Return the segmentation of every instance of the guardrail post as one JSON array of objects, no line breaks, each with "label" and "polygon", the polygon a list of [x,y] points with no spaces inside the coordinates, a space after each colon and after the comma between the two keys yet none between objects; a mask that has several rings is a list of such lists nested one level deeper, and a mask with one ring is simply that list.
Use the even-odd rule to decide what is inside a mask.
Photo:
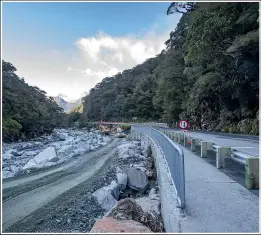
[{"label": "guardrail post", "polygon": [[201,141],[201,158],[203,158],[207,156],[207,142],[205,141]]},{"label": "guardrail post", "polygon": [[211,142],[207,142],[207,150],[211,150],[212,148],[213,143]]},{"label": "guardrail post", "polygon": [[249,189],[259,189],[259,158],[248,158],[247,160],[246,158],[245,171],[245,175],[246,187]]},{"label": "guardrail post", "polygon": [[229,147],[217,147],[216,158],[216,166],[219,170],[219,168],[224,168],[225,166],[225,160],[226,156],[228,159],[231,155],[231,148]]},{"label": "guardrail post", "polygon": [[191,141],[191,150],[193,153],[196,149],[196,145],[199,145],[199,140],[195,138],[192,138]]},{"label": "guardrail post", "polygon": [[205,141],[201,141],[201,156],[202,158],[207,156],[207,150],[211,150],[212,143],[210,142]]},{"label": "guardrail post", "polygon": [[174,141],[177,142],[178,142],[178,133],[176,131],[174,134]]},{"label": "guardrail post", "polygon": [[171,140],[174,140],[174,133],[172,132],[170,132],[170,136]]},{"label": "guardrail post", "polygon": [[178,133],[178,143],[181,144],[182,144],[182,141],[184,137],[184,134],[182,133]]},{"label": "guardrail post", "polygon": [[183,144],[185,148],[186,146],[186,141],[187,137],[185,132],[183,135],[184,135],[184,143]]}]

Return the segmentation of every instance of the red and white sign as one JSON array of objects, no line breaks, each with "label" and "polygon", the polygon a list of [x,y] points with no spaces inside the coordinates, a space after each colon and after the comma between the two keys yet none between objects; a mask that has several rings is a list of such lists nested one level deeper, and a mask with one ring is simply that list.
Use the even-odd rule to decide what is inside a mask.
[{"label": "red and white sign", "polygon": [[182,129],[184,129],[188,128],[189,124],[188,123],[186,120],[180,120],[178,123],[178,127]]}]

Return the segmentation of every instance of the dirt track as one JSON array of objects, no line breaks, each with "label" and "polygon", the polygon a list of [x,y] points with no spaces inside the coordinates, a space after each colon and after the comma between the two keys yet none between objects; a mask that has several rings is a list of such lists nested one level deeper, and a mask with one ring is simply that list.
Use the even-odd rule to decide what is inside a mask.
[{"label": "dirt track", "polygon": [[[102,149],[83,155],[74,160],[46,171],[40,172],[31,176],[23,177],[14,180],[4,181],[3,188],[3,223],[2,228],[4,232],[66,232],[72,232],[72,226],[68,227],[72,222],[73,214],[65,221],[61,221],[65,218],[59,218],[59,213],[64,214],[72,205],[67,205],[75,200],[81,195],[87,200],[93,200],[88,193],[92,190],[91,185],[95,184],[95,174],[102,174],[102,168],[107,167],[112,156],[116,153],[117,147],[121,140],[116,138],[112,142]],[[47,229],[46,220],[48,223],[63,224],[63,226],[51,226],[53,230]],[[96,209],[89,207],[89,213],[92,213],[95,218],[95,210],[100,210],[99,206],[95,205]],[[85,227],[80,224],[75,230],[77,233],[78,228]],[[82,224],[87,216],[81,216],[83,219]],[[84,205],[81,205],[84,212]],[[59,227],[64,228],[60,231]],[[44,228],[40,225],[46,225]]]}]

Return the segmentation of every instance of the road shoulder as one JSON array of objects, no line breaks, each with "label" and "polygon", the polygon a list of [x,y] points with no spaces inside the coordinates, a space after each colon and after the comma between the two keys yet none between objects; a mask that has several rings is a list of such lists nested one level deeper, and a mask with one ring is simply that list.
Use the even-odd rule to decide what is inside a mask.
[{"label": "road shoulder", "polygon": [[219,170],[188,150],[182,147],[184,153],[185,163],[186,196],[186,207],[185,212],[186,216],[182,219],[181,224],[182,232],[259,232],[259,198],[255,195]]}]

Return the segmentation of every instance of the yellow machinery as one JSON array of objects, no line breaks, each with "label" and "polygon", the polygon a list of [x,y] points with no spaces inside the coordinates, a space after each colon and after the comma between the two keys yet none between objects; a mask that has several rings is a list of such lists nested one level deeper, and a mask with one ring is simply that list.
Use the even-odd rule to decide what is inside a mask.
[{"label": "yellow machinery", "polygon": [[110,133],[110,128],[106,127],[108,126],[100,125],[100,129],[103,134],[105,135],[109,135]]}]

